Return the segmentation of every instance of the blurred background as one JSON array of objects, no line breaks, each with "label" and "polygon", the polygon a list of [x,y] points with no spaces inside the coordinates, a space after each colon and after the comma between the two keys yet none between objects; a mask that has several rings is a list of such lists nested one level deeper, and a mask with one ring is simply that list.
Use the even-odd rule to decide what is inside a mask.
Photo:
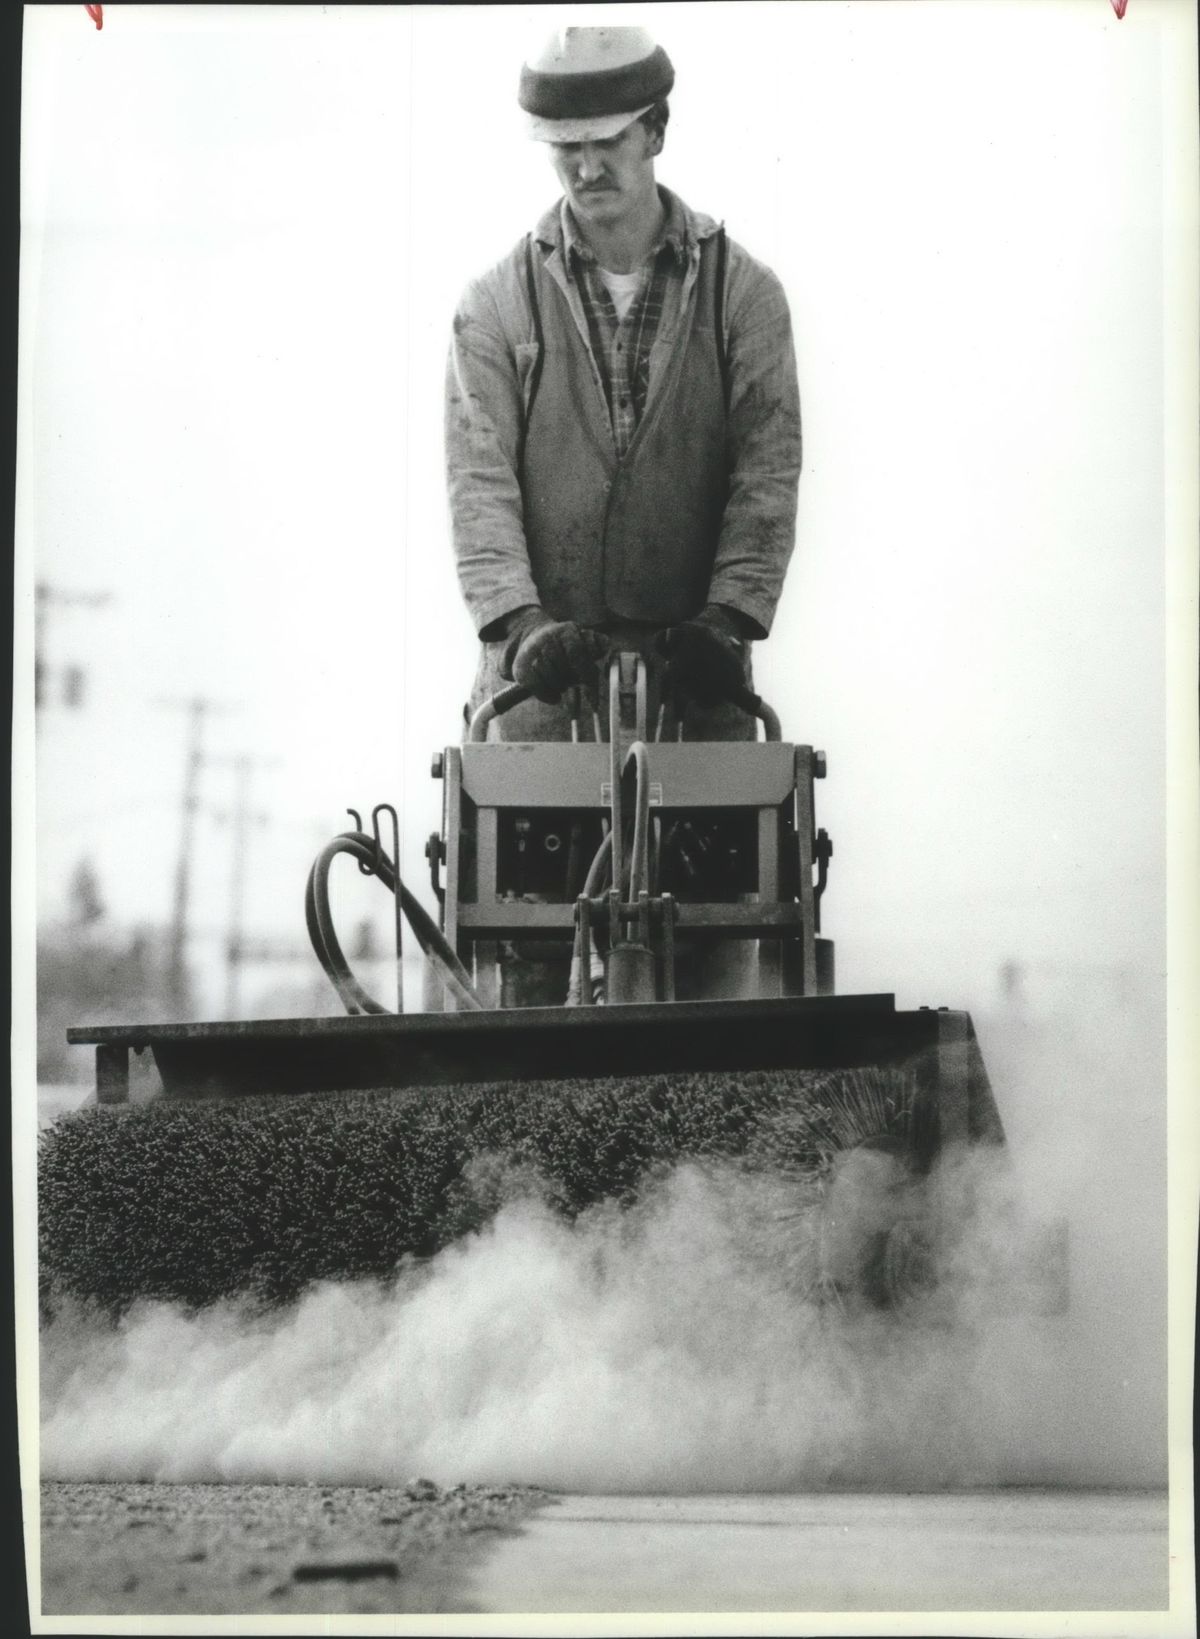
[{"label": "blurred background", "polygon": [[[110,7],[98,32],[81,5],[31,9],[25,31],[18,619],[36,683],[36,892],[43,1079],[88,1075],[87,1053],[62,1045],[65,1023],[141,1017],[254,1017],[338,1010],[306,947],[301,899],[309,861],[355,805],[398,804],[407,878],[424,879],[423,840],[440,819],[428,756],[457,735],[475,647],[452,574],[441,473],[441,376],[451,313],[462,283],[502,255],[556,194],[544,151],[523,137],[514,92],[522,52],[559,18],[543,8]],[[1161,1016],[1164,955],[1164,602],[1163,7],[1142,1],[1119,24],[1109,4],[640,6],[676,61],[677,85],[660,177],[778,271],[792,300],[807,435],[797,551],[773,638],[758,650],[758,678],[790,737],[823,746],[831,761],[819,818],[836,840],[826,925],[838,943],[840,989],[895,990],[900,1001],[1050,1013],[1087,994]],[[390,897],[344,862],[339,915],[365,971],[389,948]]]}]

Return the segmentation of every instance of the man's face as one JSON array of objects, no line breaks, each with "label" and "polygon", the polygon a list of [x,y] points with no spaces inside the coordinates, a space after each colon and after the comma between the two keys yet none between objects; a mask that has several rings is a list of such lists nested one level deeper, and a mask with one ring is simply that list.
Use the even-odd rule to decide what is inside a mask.
[{"label": "man's face", "polygon": [[654,159],[663,147],[661,134],[651,134],[638,118],[614,137],[600,141],[549,144],[555,171],[581,226],[592,224],[603,227],[616,225],[645,201],[654,191]]}]

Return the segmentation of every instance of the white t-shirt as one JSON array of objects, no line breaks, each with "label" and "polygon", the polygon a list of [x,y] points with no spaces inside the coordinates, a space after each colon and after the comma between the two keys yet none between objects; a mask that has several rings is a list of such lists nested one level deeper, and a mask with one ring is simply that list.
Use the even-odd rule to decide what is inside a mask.
[{"label": "white t-shirt", "polygon": [[641,287],[644,269],[637,269],[629,273],[619,273],[597,266],[597,271],[607,290],[616,310],[619,320],[624,321]]}]

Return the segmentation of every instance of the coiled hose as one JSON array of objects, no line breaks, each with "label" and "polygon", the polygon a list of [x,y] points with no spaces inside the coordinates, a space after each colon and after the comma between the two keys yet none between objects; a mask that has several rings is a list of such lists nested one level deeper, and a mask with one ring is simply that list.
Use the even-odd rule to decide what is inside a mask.
[{"label": "coiled hose", "polygon": [[482,1010],[482,1004],[472,985],[470,975],[434,920],[399,877],[392,862],[371,836],[358,830],[337,835],[320,853],[311,868],[306,889],[305,911],[307,928],[316,955],[350,1015],[391,1013],[363,989],[351,970],[338,941],[329,902],[328,879],[332,863],[339,854],[349,854],[394,893],[399,892],[403,912],[423,952],[458,1003],[464,1010]]},{"label": "coiled hose", "polygon": [[[645,743],[637,740],[627,749],[625,771],[632,765],[635,772],[635,797],[632,848],[622,872],[622,888],[626,899],[636,902],[641,892],[649,888],[649,759]],[[588,939],[588,951],[584,953],[581,922],[576,919],[567,1002],[567,1006],[580,1005],[583,999],[585,955],[593,1002],[602,1000],[603,969],[590,932]],[[613,834],[611,828],[606,833],[590,864],[582,891],[582,897],[595,899],[612,876]]]}]

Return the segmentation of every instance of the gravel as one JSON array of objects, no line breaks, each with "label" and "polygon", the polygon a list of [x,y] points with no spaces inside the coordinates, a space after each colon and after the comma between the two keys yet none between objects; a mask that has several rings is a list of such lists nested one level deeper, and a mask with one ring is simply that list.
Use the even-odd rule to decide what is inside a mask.
[{"label": "gravel", "polygon": [[42,1610],[44,1614],[245,1614],[470,1613],[470,1572],[498,1533],[513,1533],[530,1513],[554,1500],[548,1493],[521,1486],[439,1486],[419,1478],[404,1488],[328,1486],[46,1482],[42,1486]]}]

